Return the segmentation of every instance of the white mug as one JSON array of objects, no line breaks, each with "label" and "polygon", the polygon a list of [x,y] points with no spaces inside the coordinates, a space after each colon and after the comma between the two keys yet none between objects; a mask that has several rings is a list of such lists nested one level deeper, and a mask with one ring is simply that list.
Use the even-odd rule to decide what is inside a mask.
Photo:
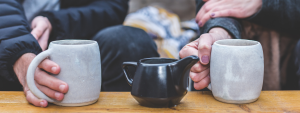
[{"label": "white mug", "polygon": [[211,83],[208,87],[212,92],[215,99],[223,102],[230,103],[248,103],[253,102],[257,100],[261,92],[263,83],[264,69],[264,60],[262,47],[260,43],[256,41],[241,39],[226,39],[222,40],[215,41],[212,47],[210,63],[210,75]]},{"label": "white mug", "polygon": [[[101,70],[100,53],[98,44],[96,41],[88,40],[60,40],[58,41],[54,41],[50,43],[48,50],[44,51],[36,56],[33,60],[29,66],[27,73],[27,83],[30,90],[33,94],[39,98],[47,100],[47,101],[58,105],[67,106],[81,106],[90,104],[94,103],[98,100],[101,88]],[[61,69],[59,75],[51,75],[67,83],[69,87],[68,91],[65,95],[63,101],[58,101],[54,99],[50,98],[43,93],[36,87],[34,79],[34,74],[35,70],[41,61],[42,61],[47,57],[59,65]]]}]

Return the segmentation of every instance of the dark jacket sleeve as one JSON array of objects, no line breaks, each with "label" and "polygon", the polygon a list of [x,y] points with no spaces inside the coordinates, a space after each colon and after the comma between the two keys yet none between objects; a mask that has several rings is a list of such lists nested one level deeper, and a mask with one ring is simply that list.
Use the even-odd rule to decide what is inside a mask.
[{"label": "dark jacket sleeve", "polygon": [[64,39],[87,39],[91,38],[100,30],[106,27],[119,24],[122,24],[124,20],[128,10],[128,0],[85,0],[82,6],[79,6],[78,1],[76,2],[72,0],[66,0],[60,5],[67,6],[66,8],[62,7],[62,9],[58,11],[49,11],[43,12],[39,14],[48,18],[52,26],[52,31],[48,42],[55,40]]},{"label": "dark jacket sleeve", "polygon": [[[227,32],[233,36],[233,38],[240,39],[241,39],[241,37],[242,27],[240,23],[237,19],[231,18],[223,17],[221,18],[214,18],[209,20],[205,23],[203,27],[200,28],[200,30],[201,34],[206,33],[208,33],[210,29],[214,28],[215,27],[219,27],[224,28]],[[206,3],[201,0],[196,0],[197,7],[196,8],[197,11],[195,12],[198,12],[204,4],[204,3]]]},{"label": "dark jacket sleeve", "polygon": [[262,6],[261,10],[257,13],[249,18],[247,19],[252,22],[260,25],[278,30],[283,32],[295,34],[298,34],[299,37],[300,25],[300,0],[262,0],[263,3]]},{"label": "dark jacket sleeve", "polygon": [[5,90],[4,86],[5,87],[12,85],[11,87],[14,87],[14,84],[19,84],[19,82],[13,70],[13,66],[17,59],[25,53],[32,53],[37,54],[42,51],[38,43],[34,37],[30,34],[30,28],[28,23],[25,17],[21,4],[16,0],[0,0],[0,90]]}]

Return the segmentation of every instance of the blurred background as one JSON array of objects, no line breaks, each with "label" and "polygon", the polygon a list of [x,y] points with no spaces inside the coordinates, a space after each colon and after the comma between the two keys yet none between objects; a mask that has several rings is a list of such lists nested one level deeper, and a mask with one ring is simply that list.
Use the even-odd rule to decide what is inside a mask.
[{"label": "blurred background", "polygon": [[181,21],[183,21],[190,20],[194,18],[196,13],[195,11],[196,9],[195,0],[130,0],[129,4],[130,8],[129,9],[129,13],[135,12],[136,11],[142,8],[149,6],[159,6],[168,10],[169,11],[174,13],[178,15]]},{"label": "blurred background", "polygon": [[140,28],[146,31],[156,43],[158,47],[158,51],[161,57],[174,58],[179,58],[179,50],[185,45],[199,36],[199,29],[194,19],[196,14],[196,7],[195,0],[130,0],[129,5],[129,12],[125,20],[124,25],[129,26]]}]

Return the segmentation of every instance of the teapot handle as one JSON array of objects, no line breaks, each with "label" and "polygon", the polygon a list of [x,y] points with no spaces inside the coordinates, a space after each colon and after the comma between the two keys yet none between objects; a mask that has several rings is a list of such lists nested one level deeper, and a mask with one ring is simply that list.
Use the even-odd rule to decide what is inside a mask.
[{"label": "teapot handle", "polygon": [[126,78],[129,85],[132,86],[133,79],[129,76],[128,75],[128,70],[127,66],[132,66],[136,68],[137,68],[137,62],[123,62],[123,67],[122,65],[123,71],[124,73]]}]

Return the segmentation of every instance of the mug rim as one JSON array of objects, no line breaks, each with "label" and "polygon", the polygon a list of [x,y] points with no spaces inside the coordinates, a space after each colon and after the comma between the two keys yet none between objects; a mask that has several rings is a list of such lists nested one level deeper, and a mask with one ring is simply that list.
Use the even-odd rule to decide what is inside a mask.
[{"label": "mug rim", "polygon": [[65,39],[63,40],[56,40],[51,42],[51,44],[53,44],[63,46],[71,45],[74,46],[78,45],[78,46],[82,45],[80,46],[84,45],[88,45],[98,43],[96,41],[92,40],[86,40],[82,39],[84,40],[76,39]]},{"label": "mug rim", "polygon": [[[242,39],[221,39],[223,40],[219,40],[215,41],[213,45],[224,46],[239,47],[248,47],[253,46],[260,45],[260,42],[254,40]],[[220,44],[220,42],[224,42],[229,40],[234,41],[238,41],[249,42],[254,43],[256,44],[244,45],[236,45],[224,44]]]}]

